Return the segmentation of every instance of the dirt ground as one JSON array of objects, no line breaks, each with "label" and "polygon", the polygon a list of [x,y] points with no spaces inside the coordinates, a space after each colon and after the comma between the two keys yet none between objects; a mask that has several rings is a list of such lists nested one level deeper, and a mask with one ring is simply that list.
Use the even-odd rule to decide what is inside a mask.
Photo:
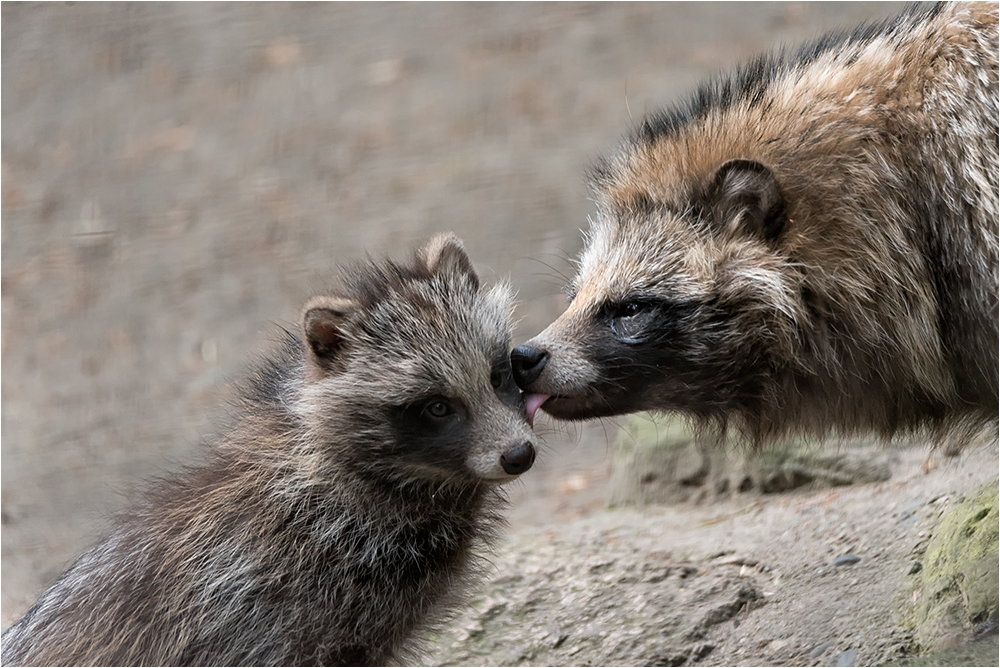
[{"label": "dirt ground", "polygon": [[[433,644],[432,665],[802,665],[869,666],[912,660],[914,611],[924,595],[916,570],[938,518],[979,485],[997,478],[996,442],[979,444],[953,460],[918,446],[896,451],[889,481],[769,495],[748,494],[715,503],[596,511],[561,523],[548,518],[533,526],[519,525],[494,559],[495,574],[472,603],[472,610]],[[997,638],[993,634],[956,657],[938,655],[926,665],[997,665]]]},{"label": "dirt ground", "polygon": [[[332,266],[369,253],[401,255],[436,231],[456,230],[487,280],[507,277],[519,294],[517,342],[537,332],[565,307],[561,290],[591,210],[583,174],[643,113],[676,100],[701,79],[754,53],[890,14],[902,3],[319,4],[121,4],[4,2],[2,10],[2,619],[5,629],[98,533],[106,514],[119,508],[135,482],[188,460],[225,414],[226,383],[295,320],[302,302],[329,277]],[[544,525],[569,527],[603,513],[615,422],[574,426],[542,425],[546,446],[537,465],[512,492],[511,539]],[[794,531],[800,518],[787,512],[759,527],[761,537]],[[886,497],[861,492],[852,503],[881,510]],[[854,596],[847,587],[829,592],[831,607]],[[995,454],[986,453],[975,472],[996,472]],[[690,536],[690,522],[668,530]]]}]

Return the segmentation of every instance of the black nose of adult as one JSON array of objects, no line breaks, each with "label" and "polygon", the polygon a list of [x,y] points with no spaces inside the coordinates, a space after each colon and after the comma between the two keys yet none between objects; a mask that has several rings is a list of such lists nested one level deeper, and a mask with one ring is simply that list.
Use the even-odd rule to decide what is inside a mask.
[{"label": "black nose of adult", "polygon": [[501,456],[501,465],[505,472],[511,475],[517,475],[529,470],[535,460],[535,450],[533,446],[530,442],[526,442],[512,448]]},{"label": "black nose of adult", "polygon": [[527,345],[523,345],[513,349],[510,356],[515,381],[519,388],[526,390],[541,374],[549,357],[546,351]]}]

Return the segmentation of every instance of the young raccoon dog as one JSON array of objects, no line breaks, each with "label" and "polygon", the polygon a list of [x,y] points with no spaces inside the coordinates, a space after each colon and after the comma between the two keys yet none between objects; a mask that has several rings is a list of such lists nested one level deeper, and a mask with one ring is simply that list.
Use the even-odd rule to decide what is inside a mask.
[{"label": "young raccoon dog", "polygon": [[996,3],[949,3],[909,9],[893,20],[825,38],[794,53],[761,57],[698,90],[688,103],[649,117],[616,153],[596,166],[591,177],[598,207],[569,295],[570,307],[543,332],[513,352],[514,367],[531,415],[539,406],[558,419],[579,419],[658,409],[684,412],[702,425],[735,426],[754,443],[783,433],[874,432],[888,437],[900,431],[995,422],[998,414],[998,12]]},{"label": "young raccoon dog", "polygon": [[423,249],[413,264],[369,263],[346,273],[337,291],[308,301],[302,318],[302,342],[290,335],[279,355],[258,371],[244,391],[242,417],[212,452],[209,462],[161,484],[146,500],[119,518],[112,534],[78,560],[2,638],[5,664],[94,665],[378,665],[412,655],[414,634],[439,620],[478,569],[477,557],[502,527],[500,486],[529,469],[534,461],[533,435],[509,365],[512,297],[506,285],[483,290],[458,238],[440,235]]}]

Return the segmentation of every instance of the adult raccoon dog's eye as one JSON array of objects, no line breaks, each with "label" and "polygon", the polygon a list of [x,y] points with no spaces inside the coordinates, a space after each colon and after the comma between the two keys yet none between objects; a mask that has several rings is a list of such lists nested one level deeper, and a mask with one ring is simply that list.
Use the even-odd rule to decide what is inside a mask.
[{"label": "adult raccoon dog's eye", "polygon": [[624,343],[639,343],[646,338],[655,315],[655,310],[651,304],[639,301],[631,301],[614,306],[611,310],[611,317],[610,328],[617,339]]},{"label": "adult raccoon dog's eye", "polygon": [[615,318],[630,318],[640,313],[647,305],[636,302],[628,302],[618,307],[614,315]]},{"label": "adult raccoon dog's eye", "polygon": [[439,399],[435,399],[427,403],[424,408],[424,413],[433,418],[440,419],[446,417],[455,413],[454,409],[445,401]]},{"label": "adult raccoon dog's eye", "polygon": [[504,379],[504,375],[498,370],[493,370],[491,373],[490,382],[493,389],[499,389],[503,385]]}]

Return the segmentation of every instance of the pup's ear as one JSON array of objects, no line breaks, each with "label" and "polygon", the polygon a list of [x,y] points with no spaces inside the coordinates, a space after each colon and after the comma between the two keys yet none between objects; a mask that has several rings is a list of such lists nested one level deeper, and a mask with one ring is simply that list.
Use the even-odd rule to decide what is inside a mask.
[{"label": "pup's ear", "polygon": [[460,239],[452,233],[444,233],[434,237],[418,252],[418,256],[432,274],[447,274],[455,276],[465,276],[472,284],[475,289],[479,290],[479,279]]},{"label": "pup's ear", "polygon": [[302,324],[303,333],[312,363],[320,368],[329,369],[340,354],[346,342],[344,324],[348,316],[357,306],[349,299],[324,296],[316,296],[309,300],[304,308]]},{"label": "pup's ear", "polygon": [[720,230],[733,231],[738,229],[769,242],[775,240],[781,233],[788,221],[785,201],[779,185],[772,171],[766,166],[758,162],[744,159],[734,159],[723,164],[717,171],[707,190],[706,205]]}]

